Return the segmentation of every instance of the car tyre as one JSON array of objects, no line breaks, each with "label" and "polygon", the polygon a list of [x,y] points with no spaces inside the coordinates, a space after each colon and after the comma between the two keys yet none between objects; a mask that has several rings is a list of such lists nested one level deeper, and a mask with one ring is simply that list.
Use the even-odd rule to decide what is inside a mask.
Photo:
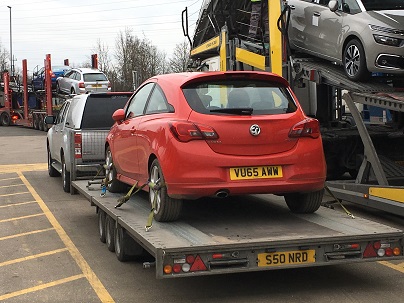
[{"label": "car tyre", "polygon": [[307,193],[297,193],[285,194],[284,197],[285,201],[291,212],[295,213],[304,214],[313,213],[318,210],[321,205],[322,200],[324,192],[324,189],[321,190]]},{"label": "car tyre", "polygon": [[364,81],[368,79],[370,74],[367,69],[366,62],[366,58],[364,49],[361,43],[358,39],[353,39],[348,42],[344,49],[343,56],[343,60],[344,70],[346,75],[350,80],[355,81]]},{"label": "car tyre", "polygon": [[10,115],[6,112],[5,111],[2,115],[1,113],[0,120],[0,124],[3,126],[9,126],[11,123],[11,119]]},{"label": "car tyre", "polygon": [[58,82],[56,84],[56,91],[59,95],[60,94],[63,92],[60,90],[60,86]]},{"label": "car tyre", "polygon": [[49,148],[49,146],[47,150],[48,158],[48,173],[50,177],[56,177],[60,176],[59,170],[58,172],[52,165],[53,161]]},{"label": "car tyre", "polygon": [[[154,211],[154,216],[155,220],[162,222],[174,221],[178,219],[180,215],[183,203],[182,199],[175,199],[168,196],[166,186],[162,186],[160,190],[156,191],[149,189],[149,201],[152,206],[152,204],[154,199],[156,199],[156,203]],[[164,185],[165,182],[162,170],[158,160],[156,158],[152,163],[150,168],[149,179],[151,182],[160,184]]]},{"label": "car tyre", "polygon": [[70,172],[67,171],[67,169],[65,161],[63,155],[62,158],[62,183],[64,192],[69,193],[70,191],[70,182],[71,184],[70,176]]},{"label": "car tyre", "polygon": [[113,220],[111,216],[107,215],[106,214],[105,223],[105,236],[107,247],[109,251],[114,252],[115,250],[115,220]]},{"label": "car tyre", "polygon": [[99,238],[102,243],[106,243],[106,214],[103,210],[99,209],[98,210],[98,224],[99,234]]},{"label": "car tyre", "polygon": [[112,153],[109,146],[108,148],[107,146],[106,153],[106,161],[105,159],[106,166],[106,170],[105,174],[108,181],[107,188],[109,192],[115,193],[122,192],[126,189],[126,185],[118,180],[116,176],[117,176],[116,170],[113,163],[113,158]]},{"label": "car tyre", "polygon": [[76,93],[74,88],[71,88],[71,94],[73,95],[77,94]]}]

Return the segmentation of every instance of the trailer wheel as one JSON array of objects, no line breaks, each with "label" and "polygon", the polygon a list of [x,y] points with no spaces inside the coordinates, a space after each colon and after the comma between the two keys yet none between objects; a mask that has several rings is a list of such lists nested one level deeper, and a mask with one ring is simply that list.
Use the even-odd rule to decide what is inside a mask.
[{"label": "trailer wheel", "polygon": [[286,203],[292,213],[313,213],[318,210],[321,205],[322,200],[324,192],[324,189],[318,191],[306,193],[299,193],[285,194],[284,196]]},{"label": "trailer wheel", "polygon": [[107,247],[109,251],[114,252],[115,250],[115,220],[113,220],[111,216],[107,215],[106,214],[105,221],[105,235]]},{"label": "trailer wheel", "polygon": [[38,128],[40,131],[44,131],[44,120],[42,119],[42,115],[38,115]]},{"label": "trailer wheel", "polygon": [[71,192],[70,191],[70,182],[71,184],[70,178],[70,174],[67,170],[66,164],[64,158],[64,156],[62,156],[62,180],[63,190],[67,193]]},{"label": "trailer wheel", "polygon": [[6,112],[5,112],[1,114],[0,119],[0,124],[3,126],[9,126],[11,124],[11,120],[10,115]]},{"label": "trailer wheel", "polygon": [[141,245],[137,243],[134,239],[132,239],[125,229],[118,224],[115,230],[115,253],[119,261],[123,262],[128,260],[132,258],[140,257],[144,255],[145,251]]},{"label": "trailer wheel", "polygon": [[99,236],[100,240],[102,243],[106,243],[106,236],[105,227],[106,215],[104,211],[100,209],[98,209],[98,222]]},{"label": "trailer wheel", "polygon": [[32,118],[33,120],[33,128],[37,130],[39,130],[39,119],[37,114],[33,114]]},{"label": "trailer wheel", "polygon": [[[163,222],[174,221],[178,219],[180,215],[182,207],[182,199],[175,199],[168,196],[166,187],[162,185],[161,189],[156,192],[151,189],[149,191],[149,201],[151,205],[156,198],[156,203],[154,213],[154,218],[158,221]],[[150,173],[149,180],[154,183],[165,184],[164,178],[161,167],[157,159],[152,162],[150,169]]]},{"label": "trailer wheel", "polygon": [[112,153],[109,146],[108,148],[107,146],[106,153],[106,161],[105,159],[106,167],[106,171],[105,173],[108,180],[109,181],[107,187],[108,191],[112,192],[113,193],[122,192],[126,189],[126,185],[118,180],[117,181],[116,175],[117,175],[115,167],[114,168]]},{"label": "trailer wheel", "polygon": [[48,158],[48,173],[50,177],[56,177],[60,176],[60,173],[52,166],[53,160],[51,156],[51,154],[48,146],[47,150]]}]

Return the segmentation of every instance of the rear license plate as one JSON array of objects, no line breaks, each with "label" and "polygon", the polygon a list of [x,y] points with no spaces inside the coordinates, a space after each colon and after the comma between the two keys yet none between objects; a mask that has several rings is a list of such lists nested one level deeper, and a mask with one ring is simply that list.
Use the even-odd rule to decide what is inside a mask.
[{"label": "rear license plate", "polygon": [[265,178],[280,178],[283,176],[282,167],[280,166],[260,166],[258,167],[244,167],[230,168],[230,179],[233,180],[256,179]]},{"label": "rear license plate", "polygon": [[92,85],[92,87],[99,88],[103,86],[100,84],[95,84],[97,85]]},{"label": "rear license plate", "polygon": [[258,267],[270,267],[287,265],[302,264],[315,263],[315,250],[307,250],[303,251],[288,251],[282,252],[266,253],[262,253],[258,254]]}]

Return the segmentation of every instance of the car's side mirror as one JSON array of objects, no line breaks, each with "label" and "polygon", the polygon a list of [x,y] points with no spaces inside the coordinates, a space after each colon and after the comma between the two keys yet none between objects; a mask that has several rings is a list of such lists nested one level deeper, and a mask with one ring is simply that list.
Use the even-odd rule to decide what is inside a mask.
[{"label": "car's side mirror", "polygon": [[338,8],[338,1],[334,0],[330,0],[328,4],[329,9],[333,12],[335,12]]},{"label": "car's side mirror", "polygon": [[55,124],[56,119],[55,116],[46,116],[44,120],[45,124]]},{"label": "car's side mirror", "polygon": [[125,111],[122,109],[118,109],[113,113],[112,117],[115,122],[119,123],[125,119]]}]

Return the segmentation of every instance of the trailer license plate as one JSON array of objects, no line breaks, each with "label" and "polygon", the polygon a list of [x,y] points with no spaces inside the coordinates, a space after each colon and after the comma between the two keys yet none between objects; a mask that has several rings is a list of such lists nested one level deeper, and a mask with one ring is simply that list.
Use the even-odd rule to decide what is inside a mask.
[{"label": "trailer license plate", "polygon": [[272,253],[262,253],[258,254],[258,267],[263,267],[280,266],[285,265],[298,264],[315,263],[315,250],[308,250],[302,251],[297,251],[276,252]]},{"label": "trailer license plate", "polygon": [[256,179],[263,178],[280,178],[283,176],[282,167],[280,166],[259,166],[257,167],[242,167],[230,168],[230,179],[233,180]]}]

